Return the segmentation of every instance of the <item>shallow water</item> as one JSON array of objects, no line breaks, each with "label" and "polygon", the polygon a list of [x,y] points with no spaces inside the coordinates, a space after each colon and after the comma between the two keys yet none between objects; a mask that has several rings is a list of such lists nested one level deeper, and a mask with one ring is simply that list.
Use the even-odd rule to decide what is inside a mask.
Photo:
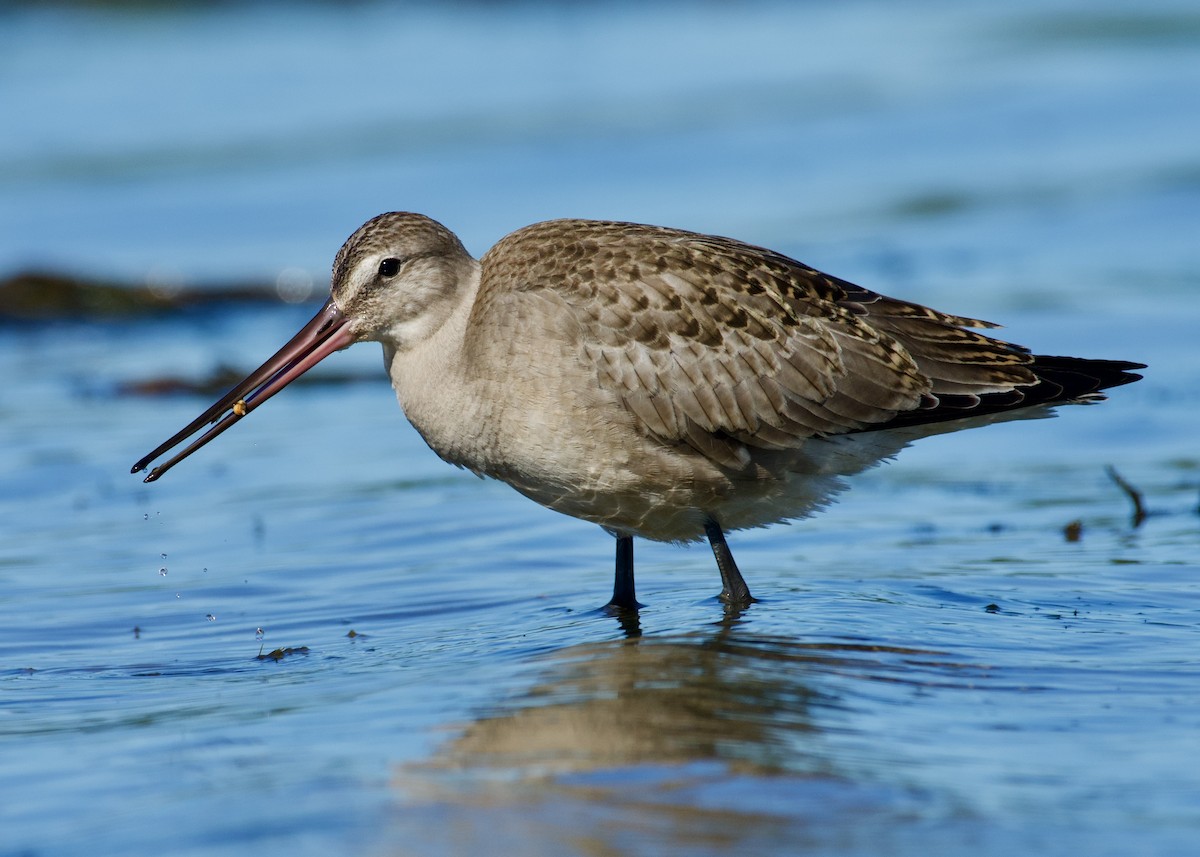
[{"label": "shallow water", "polygon": [[[598,612],[612,582],[610,538],[440,462],[401,417],[370,345],[331,358],[331,367],[369,380],[292,389],[154,486],[127,475],[130,463],[209,404],[207,398],[120,396],[123,385],[163,375],[202,377],[220,363],[251,369],[310,317],[314,305],[229,308],[115,322],[0,323],[0,854],[178,853],[367,854],[1192,854],[1200,831],[1200,589],[1195,332],[1200,324],[1200,160],[1200,19],[1187,3],[962,5],[926,2],[719,6],[456,5],[436,12],[363,3],[352,7],[11,8],[0,13],[0,109],[22,118],[21,133],[0,136],[0,271],[33,264],[173,286],[250,277],[312,282],[315,299],[336,246],[366,216],[394,207],[440,217],[477,253],[513,227],[547,216],[621,217],[719,232],[770,245],[883,292],[1006,323],[1007,335],[1040,351],[1141,360],[1152,370],[1104,404],[928,440],[858,479],[840,503],[810,521],[730,536],[759,604],[731,616],[712,598],[720,585],[708,551],[637,543],[641,613],[635,624]],[[1143,492],[1150,515],[1139,527],[1107,464]]]}]

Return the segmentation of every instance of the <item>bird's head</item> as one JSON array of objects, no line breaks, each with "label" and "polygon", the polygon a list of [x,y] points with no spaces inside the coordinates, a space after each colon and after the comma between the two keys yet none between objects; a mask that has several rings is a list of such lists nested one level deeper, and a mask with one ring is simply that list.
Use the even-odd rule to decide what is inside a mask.
[{"label": "bird's head", "polygon": [[207,427],[206,431],[170,459],[152,469],[144,481],[154,481],[182,459],[199,449],[326,357],[359,341],[376,340],[395,350],[404,350],[429,337],[450,315],[470,281],[475,264],[456,236],[442,225],[422,215],[394,211],[374,217],[351,235],[337,254],[333,268],[330,300],[284,347],[196,419],[134,465],[131,472],[141,472],[157,458]]},{"label": "bird's head", "polygon": [[455,234],[440,224],[422,215],[405,212],[390,212],[371,219],[352,234],[335,257],[331,286],[331,300],[343,313],[355,339],[381,341],[400,351],[426,339],[441,325],[460,300],[463,290],[470,281],[475,263]]}]

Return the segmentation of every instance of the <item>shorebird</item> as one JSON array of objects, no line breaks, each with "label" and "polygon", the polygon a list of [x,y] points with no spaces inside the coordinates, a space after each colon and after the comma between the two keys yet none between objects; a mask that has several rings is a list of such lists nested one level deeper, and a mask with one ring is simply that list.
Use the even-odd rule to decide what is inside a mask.
[{"label": "shorebird", "polygon": [[632,537],[679,543],[708,538],[721,576],[723,602],[742,606],[754,600],[725,540],[725,532],[808,516],[832,500],[849,476],[894,455],[915,438],[1044,411],[1053,405],[1102,399],[1101,390],[1136,381],[1142,363],[1035,355],[1026,348],[976,332],[996,325],[891,298],[818,271],[782,254],[732,239],[655,226],[606,221],[558,220],[534,224],[505,236],[477,262],[450,229],[418,213],[394,212],[376,216],[353,233],[335,256],[329,301],[283,348],[191,423],[132,467],[135,473],[206,427],[206,432],[144,477],[148,483],[220,434],[327,356],[360,341],[379,341],[394,390],[407,418],[441,459],[498,480],[549,508],[598,524],[617,539],[612,608],[636,608]]}]

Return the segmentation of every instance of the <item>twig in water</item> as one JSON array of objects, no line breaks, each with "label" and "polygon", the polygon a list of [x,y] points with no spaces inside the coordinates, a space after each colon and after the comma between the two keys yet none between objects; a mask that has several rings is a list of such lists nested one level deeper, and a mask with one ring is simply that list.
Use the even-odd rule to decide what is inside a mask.
[{"label": "twig in water", "polygon": [[1125,492],[1132,502],[1134,509],[1132,520],[1132,526],[1136,529],[1143,523],[1147,515],[1142,498],[1142,494],[1121,476],[1112,465],[1108,465],[1106,469],[1109,476],[1115,484]]}]

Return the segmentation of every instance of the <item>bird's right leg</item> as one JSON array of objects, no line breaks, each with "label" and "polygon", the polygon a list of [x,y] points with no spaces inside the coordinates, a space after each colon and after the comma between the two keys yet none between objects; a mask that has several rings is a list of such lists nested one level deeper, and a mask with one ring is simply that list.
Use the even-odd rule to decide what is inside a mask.
[{"label": "bird's right leg", "polygon": [[710,519],[705,523],[705,530],[722,578],[723,588],[719,596],[720,600],[732,606],[744,607],[755,601],[749,590],[747,585],[738,568],[719,524]]}]

